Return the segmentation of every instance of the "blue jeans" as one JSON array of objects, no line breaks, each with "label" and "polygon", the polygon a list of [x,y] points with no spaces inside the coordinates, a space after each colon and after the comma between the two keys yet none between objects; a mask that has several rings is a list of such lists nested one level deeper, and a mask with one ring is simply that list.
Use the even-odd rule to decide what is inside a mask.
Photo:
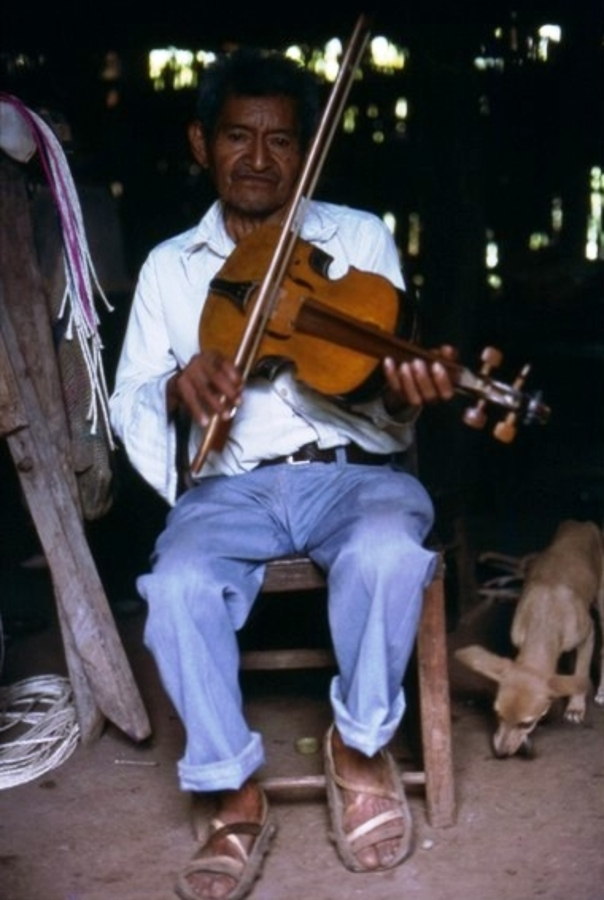
[{"label": "blue jeans", "polygon": [[187,747],[177,767],[181,789],[204,792],[239,788],[265,761],[261,735],[247,728],[239,682],[239,654],[236,632],[244,624],[260,588],[267,559],[304,551],[327,572],[329,625],[339,669],[329,688],[334,720],[346,744],[372,756],[391,739],[405,712],[402,682],[416,636],[424,586],[431,580],[436,555],[422,545],[433,523],[433,507],[427,492],[414,477],[386,466],[358,466],[341,462],[267,466],[239,476],[206,478],[182,496],[170,512],[154,551],[151,573],[140,576],[136,586],[149,605],[144,638],[157,663],[162,682],[185,727]]}]

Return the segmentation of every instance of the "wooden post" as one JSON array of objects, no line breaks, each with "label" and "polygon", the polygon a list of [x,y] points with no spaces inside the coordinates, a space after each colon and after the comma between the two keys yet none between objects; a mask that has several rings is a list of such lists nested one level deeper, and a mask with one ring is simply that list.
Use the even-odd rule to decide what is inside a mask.
[{"label": "wooden post", "polygon": [[426,776],[426,792],[428,820],[432,827],[446,827],[454,824],[456,813],[452,754],[450,692],[448,676],[444,590],[444,560],[440,556],[439,563],[440,569],[424,592],[424,599],[417,640],[422,743]]},{"label": "wooden post", "polygon": [[115,622],[86,539],[70,455],[68,431],[48,313],[48,308],[35,258],[29,202],[21,168],[9,160],[0,160],[0,269],[2,276],[0,295],[0,435],[6,438],[28,506],[51,572],[68,669],[73,688],[83,744],[99,736],[105,716],[134,740],[143,740],[151,734],[149,721],[117,632]]}]

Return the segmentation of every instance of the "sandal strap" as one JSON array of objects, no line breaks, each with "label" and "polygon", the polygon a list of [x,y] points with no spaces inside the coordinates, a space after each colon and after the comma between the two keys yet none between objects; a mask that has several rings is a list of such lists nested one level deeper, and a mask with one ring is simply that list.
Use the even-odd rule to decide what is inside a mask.
[{"label": "sandal strap", "polygon": [[354,793],[374,796],[398,802],[400,798],[397,792],[384,787],[380,787],[368,785],[362,785],[358,783],[349,781],[338,774],[334,767],[332,776],[335,783],[342,789]]},{"label": "sandal strap", "polygon": [[201,871],[205,873],[220,874],[228,875],[236,881],[238,881],[245,866],[245,862],[231,856],[219,855],[203,858],[193,857],[184,869],[182,873],[183,877],[196,874]]},{"label": "sandal strap", "polygon": [[[355,853],[365,848],[390,839],[399,838],[405,834],[406,826],[401,813],[395,810],[387,810],[373,817],[345,834],[346,839]],[[380,828],[380,834],[374,833]]]},{"label": "sandal strap", "polygon": [[206,843],[216,839],[227,839],[237,851],[244,863],[247,859],[249,855],[239,838],[238,835],[248,835],[256,838],[260,833],[263,827],[260,823],[240,821],[242,822],[226,823],[217,818],[211,819],[211,832]]}]

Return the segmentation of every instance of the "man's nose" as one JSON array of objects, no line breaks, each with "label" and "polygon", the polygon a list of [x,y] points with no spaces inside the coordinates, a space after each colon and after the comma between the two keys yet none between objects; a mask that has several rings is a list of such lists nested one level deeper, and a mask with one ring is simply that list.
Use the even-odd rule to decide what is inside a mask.
[{"label": "man's nose", "polygon": [[271,159],[271,155],[269,147],[262,137],[258,137],[253,142],[250,149],[250,158],[253,166],[257,169],[262,169],[268,165]]}]

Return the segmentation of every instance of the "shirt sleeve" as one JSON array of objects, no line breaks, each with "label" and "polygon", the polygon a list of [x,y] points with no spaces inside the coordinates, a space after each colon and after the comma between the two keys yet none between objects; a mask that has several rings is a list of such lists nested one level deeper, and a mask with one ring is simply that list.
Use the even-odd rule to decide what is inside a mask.
[{"label": "shirt sleeve", "polygon": [[405,283],[399,253],[392,234],[383,221],[376,216],[367,216],[364,220],[364,230],[357,231],[352,246],[354,250],[354,263],[360,269],[377,273],[388,279],[396,288],[405,289]]},{"label": "shirt sleeve", "polygon": [[170,504],[174,502],[177,488],[176,457],[176,433],[174,424],[168,421],[166,402],[166,383],[178,367],[171,349],[156,270],[156,257],[152,254],[142,267],[135,291],[115,379],[115,387],[110,400],[110,414],[112,427],[133,465],[145,480]]}]

